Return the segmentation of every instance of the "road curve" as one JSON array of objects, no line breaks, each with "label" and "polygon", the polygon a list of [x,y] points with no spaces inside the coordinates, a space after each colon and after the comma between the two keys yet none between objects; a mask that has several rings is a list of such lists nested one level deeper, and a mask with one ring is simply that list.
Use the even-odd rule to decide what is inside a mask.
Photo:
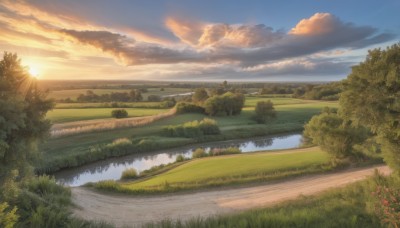
[{"label": "road curve", "polygon": [[332,188],[343,186],[347,184],[361,180],[373,174],[374,169],[378,169],[381,173],[388,175],[391,171],[387,166],[377,166],[366,168],[354,169],[328,174],[313,175],[294,179],[277,183],[273,183],[257,186],[188,193],[173,194],[154,196],[137,196],[113,194],[104,194],[92,191],[83,187],[76,187],[72,188],[72,198],[75,205],[74,214],[79,217],[91,220],[101,220],[111,222],[117,226],[138,227],[142,224],[149,222],[156,222],[166,218],[174,220],[177,219],[185,220],[199,216],[203,217],[218,214],[222,214],[254,208],[269,206],[285,200],[293,199],[301,195],[311,195]]}]

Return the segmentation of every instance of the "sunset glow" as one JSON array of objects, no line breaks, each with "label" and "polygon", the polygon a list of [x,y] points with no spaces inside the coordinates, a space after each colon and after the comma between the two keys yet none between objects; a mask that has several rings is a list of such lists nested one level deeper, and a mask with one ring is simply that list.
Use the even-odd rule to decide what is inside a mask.
[{"label": "sunset glow", "polygon": [[[167,80],[213,80],[226,79],[238,82],[244,78],[256,81],[329,81],[344,78],[350,71],[351,66],[361,61],[369,49],[376,47],[384,47],[398,42],[400,23],[399,16],[396,9],[400,9],[400,2],[393,0],[380,2],[370,1],[360,1],[337,3],[333,1],[307,1],[286,3],[268,3],[260,0],[249,4],[245,1],[239,1],[233,4],[229,1],[222,1],[217,4],[213,1],[184,2],[178,1],[163,1],[156,6],[139,1],[103,1],[87,2],[59,0],[55,1],[40,0],[35,2],[20,0],[16,1],[6,0],[0,2],[0,46],[3,51],[17,53],[23,59],[34,59],[46,66],[46,70],[40,73],[40,79],[48,79]],[[38,75],[37,69],[32,68],[32,75]]]},{"label": "sunset glow", "polygon": [[29,73],[31,76],[36,78],[39,77],[39,72],[36,68],[32,67],[29,68]]}]

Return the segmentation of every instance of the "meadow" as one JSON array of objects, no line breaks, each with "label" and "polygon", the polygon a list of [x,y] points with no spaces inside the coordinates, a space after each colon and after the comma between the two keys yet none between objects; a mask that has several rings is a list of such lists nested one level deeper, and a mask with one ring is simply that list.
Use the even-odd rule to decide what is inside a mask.
[{"label": "meadow", "polygon": [[[157,148],[149,148],[149,150],[162,149],[165,142],[171,148],[170,142],[171,138],[162,136],[162,130],[165,126],[181,124],[187,122],[197,120],[201,120],[207,116],[201,114],[181,114],[157,121],[141,127],[115,129],[107,131],[91,132],[50,139],[40,147],[44,155],[44,160],[40,167],[41,170],[50,170],[55,171],[64,168],[72,167],[96,160],[116,156],[112,154],[104,154],[95,158],[90,151],[90,147],[111,143],[115,140],[120,138],[139,139],[153,138],[157,135]],[[278,105],[274,108],[277,110],[277,118],[272,120],[266,124],[257,124],[252,118],[254,111],[254,107],[245,107],[240,115],[227,117],[223,116],[211,117],[216,120],[218,125],[221,130],[221,134],[213,136],[206,136],[194,139],[187,139],[175,138],[176,142],[174,146],[184,145],[198,142],[215,141],[262,136],[270,134],[274,134],[298,131],[303,131],[303,126],[313,115],[318,114],[324,106],[337,107],[337,103],[327,102],[309,102],[311,103]],[[289,101],[296,99],[288,98],[284,98]],[[272,99],[270,98],[261,98],[264,99]],[[145,149],[140,152],[145,152]]]},{"label": "meadow", "polygon": [[[51,98],[58,100],[61,99],[65,99],[69,98],[75,101],[77,97],[81,94],[85,94],[87,90],[89,90],[93,91],[96,95],[101,95],[114,92],[128,92],[129,94],[130,89],[67,89],[63,90],[58,90],[50,91],[48,97]],[[175,94],[191,92],[192,90],[193,89],[185,88],[164,88],[164,91],[161,91],[161,88],[150,88],[149,87],[148,92],[142,93],[143,101],[147,101],[147,97],[150,95],[166,96]]]},{"label": "meadow", "polygon": [[196,189],[214,186],[220,186],[253,182],[259,182],[297,176],[299,175],[320,172],[330,169],[330,156],[316,147],[312,148],[296,149],[273,152],[263,152],[251,153],[194,159],[179,166],[166,171],[153,177],[141,179],[130,182],[102,181],[93,185],[98,189],[128,193],[167,192],[179,190]]},{"label": "meadow", "polygon": [[[79,108],[57,109],[57,108],[52,110],[47,113],[47,118],[54,123],[61,123],[77,121],[98,119],[102,119],[111,118],[111,111],[116,108]],[[128,113],[128,117],[138,117],[154,115],[160,114],[168,111],[168,109],[161,109],[139,108],[124,108]]]}]

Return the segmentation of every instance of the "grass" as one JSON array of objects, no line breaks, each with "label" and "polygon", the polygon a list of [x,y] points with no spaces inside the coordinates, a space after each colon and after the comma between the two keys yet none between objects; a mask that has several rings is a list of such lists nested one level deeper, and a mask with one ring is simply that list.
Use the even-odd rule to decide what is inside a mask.
[{"label": "grass", "polygon": [[[96,94],[100,95],[115,92],[128,92],[131,90],[127,89],[73,89],[69,90],[63,90],[51,91],[49,94],[49,98],[58,99],[63,99],[70,98],[75,101],[77,97],[81,94],[85,94],[87,90],[91,90]],[[146,101],[148,96],[151,95],[157,95],[161,96],[170,95],[181,93],[191,92],[193,90],[186,88],[165,88],[164,91],[160,91],[160,88],[149,88],[147,93],[142,93],[142,94],[144,101]]]},{"label": "grass", "polygon": [[[193,228],[216,227],[225,228],[234,227],[238,228],[257,227],[293,227],[297,228],[304,227],[358,227],[369,228],[388,227],[387,224],[382,224],[375,211],[375,206],[376,200],[371,193],[376,191],[378,184],[384,179],[391,181],[392,177],[384,178],[377,175],[366,180],[355,183],[339,189],[331,190],[315,196],[301,197],[295,200],[289,201],[272,207],[250,210],[243,212],[226,215],[213,216],[208,218],[203,218],[191,219],[188,221],[177,221],[165,220],[159,223],[150,223],[143,226],[149,228],[161,227],[162,228],[169,228],[174,227],[181,228],[188,227]],[[398,180],[396,185],[392,183],[388,186],[399,186]]]},{"label": "grass", "polygon": [[257,102],[262,101],[271,100],[271,101],[275,106],[279,105],[294,104],[301,104],[312,103],[316,103],[319,101],[308,100],[291,98],[287,97],[273,97],[255,96],[248,96],[247,98],[246,96],[245,107],[255,107],[257,103]]},{"label": "grass", "polygon": [[[107,102],[105,103],[57,103],[55,107],[57,109],[77,109],[96,108],[110,108],[112,104],[112,102]],[[156,109],[160,107],[162,104],[162,102],[115,102],[119,105],[130,108],[152,108]]]},{"label": "grass", "polygon": [[166,172],[148,179],[124,183],[115,182],[115,186],[110,187],[110,182],[105,187],[101,181],[93,186],[97,188],[131,193],[146,192],[166,192],[187,189],[192,189],[203,188],[213,186],[219,186],[264,181],[273,179],[277,179],[309,173],[320,172],[329,168],[328,164],[330,160],[330,156],[315,146],[314,148],[287,150],[275,153],[253,153],[196,159],[181,165]]},{"label": "grass", "polygon": [[[81,108],[75,109],[71,108],[69,109],[55,109],[47,113],[47,118],[49,119],[54,123],[62,123],[75,121],[88,120],[96,119],[111,118],[111,111],[116,108]],[[128,117],[137,117],[154,115],[166,112],[169,110],[167,109],[159,109],[137,108],[124,108],[128,113]]]},{"label": "grass", "polygon": [[[81,162],[74,162],[80,158],[91,156],[90,147],[92,146],[110,143],[116,139],[128,137],[133,139],[160,135],[164,127],[170,125],[176,125],[195,120],[201,120],[207,116],[200,114],[183,114],[163,119],[142,127],[116,129],[102,132],[93,132],[50,139],[45,144],[41,145],[41,151],[43,151],[44,165],[41,167],[45,170],[54,170],[53,167],[63,168],[86,164]],[[224,116],[216,117],[211,117],[216,120],[221,130],[221,135],[199,138],[195,140],[186,140],[185,144],[200,142],[244,138],[289,132],[300,131],[303,129],[303,125],[314,115],[320,112],[324,106],[337,107],[337,103],[325,102],[320,101],[311,103],[283,105],[276,106],[277,114],[277,118],[267,124],[258,124],[251,118],[254,112],[253,108],[249,107],[244,109],[240,115],[228,117]],[[164,141],[170,139],[163,137],[159,137],[161,145]],[[96,161],[93,159],[87,159],[86,162]],[[66,160],[72,160],[64,164],[60,164]],[[176,146],[180,145],[177,142]]]}]

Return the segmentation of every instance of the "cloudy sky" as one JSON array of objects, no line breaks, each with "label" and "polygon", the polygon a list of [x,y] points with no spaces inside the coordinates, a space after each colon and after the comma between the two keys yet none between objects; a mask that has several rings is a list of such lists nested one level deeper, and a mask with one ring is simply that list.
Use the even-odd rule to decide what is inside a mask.
[{"label": "cloudy sky", "polygon": [[368,49],[387,46],[400,41],[400,0],[310,0],[262,1],[240,0],[231,1],[227,0],[156,0],[152,1],[128,0],[34,0],[30,1],[10,0],[0,0],[0,50],[18,53],[22,60],[41,79],[96,79],[208,81],[225,79],[235,81],[330,81],[345,78],[350,71],[350,67],[363,60],[367,53]]}]

